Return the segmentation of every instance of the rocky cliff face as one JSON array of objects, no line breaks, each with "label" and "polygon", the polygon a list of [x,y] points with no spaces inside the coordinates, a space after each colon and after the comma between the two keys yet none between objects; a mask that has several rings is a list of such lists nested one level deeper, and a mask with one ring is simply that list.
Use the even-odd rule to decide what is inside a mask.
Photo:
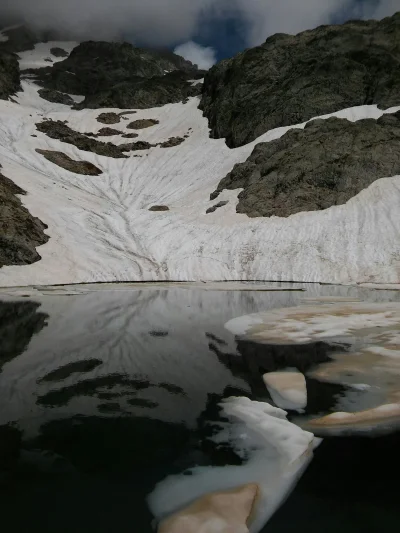
[{"label": "rocky cliff face", "polygon": [[36,247],[47,242],[49,238],[44,232],[44,228],[48,227],[37,218],[32,216],[29,212],[22,204],[19,198],[14,195],[21,194],[25,194],[25,192],[2,174],[0,172],[0,267],[7,265],[21,265],[33,263],[41,259],[40,255],[36,252]]},{"label": "rocky cliff face", "polygon": [[93,108],[110,107],[125,108],[129,107],[146,108],[177,102],[200,92],[200,87],[191,85],[188,81],[203,75],[194,65],[171,52],[147,50],[135,47],[127,43],[89,42],[82,43],[74,49],[68,58],[50,67],[31,71],[37,77],[40,84],[46,89],[58,91],[62,93],[85,95],[85,101],[76,108]]},{"label": "rocky cliff face", "polygon": [[345,203],[378,179],[400,174],[400,112],[397,113],[384,115],[378,120],[369,119],[352,122],[334,117],[324,120],[320,119],[309,122],[304,129],[293,129],[279,139],[271,142],[258,144],[247,161],[237,165],[220,183],[216,191],[210,196],[214,200],[223,189],[244,188],[239,197],[237,212],[253,217],[268,216],[278,216],[285,217],[303,211],[314,211]]},{"label": "rocky cliff face", "polygon": [[317,116],[334,112],[350,107],[368,104],[378,104],[382,109],[400,104],[400,12],[381,21],[352,21],[340,26],[323,26],[311,31],[307,31],[295,36],[280,34],[270,37],[263,45],[246,51],[213,67],[206,75],[201,107],[209,122],[212,138],[225,138],[228,146],[235,147],[243,145],[255,139],[270,129],[300,123]]},{"label": "rocky cliff face", "polygon": [[20,71],[17,56],[14,54],[0,50],[0,99],[7,99],[16,93],[20,88]]}]

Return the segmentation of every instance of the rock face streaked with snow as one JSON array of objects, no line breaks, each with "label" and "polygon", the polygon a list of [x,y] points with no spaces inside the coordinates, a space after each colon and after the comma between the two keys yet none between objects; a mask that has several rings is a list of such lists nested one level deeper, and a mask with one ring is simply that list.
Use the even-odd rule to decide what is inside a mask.
[{"label": "rock face streaked with snow", "polygon": [[400,104],[400,81],[397,66],[400,56],[400,12],[381,21],[350,21],[344,25],[324,26],[295,35],[277,34],[270,37],[261,46],[244,51],[233,58],[223,61],[212,68],[206,76],[201,106],[209,120],[212,136],[216,138],[225,137],[229,146],[236,147],[252,141],[270,129],[305,121],[319,115],[335,112],[344,108],[366,104],[377,104],[383,109]]},{"label": "rock face streaked with snow", "polygon": [[[126,143],[129,116],[118,111],[120,120],[114,128],[121,133],[106,137],[109,149],[125,155],[117,159],[89,151],[86,147],[103,126],[97,121],[99,111],[87,109],[77,110],[65,105],[48,101],[40,97],[30,69],[49,67],[48,58],[58,65],[64,58],[50,54],[56,46],[70,53],[78,43],[52,42],[35,44],[34,49],[19,53],[21,69],[30,72],[22,78],[22,88],[13,101],[0,101],[0,159],[6,176],[28,193],[22,201],[32,215],[48,226],[49,241],[36,250],[43,259],[33,265],[21,267],[5,266],[0,271],[0,285],[56,284],[99,281],[232,280],[310,281],[341,283],[398,283],[400,279],[400,183],[394,166],[370,185],[341,205],[320,211],[298,213],[287,218],[252,218],[236,212],[240,189],[223,190],[215,202],[209,196],[237,163],[243,163],[250,155],[256,143],[277,140],[292,128],[303,129],[306,123],[296,123],[269,131],[250,144],[230,150],[223,139],[210,139],[207,121],[201,114],[198,97],[191,97],[187,101],[144,110],[134,109],[134,120],[154,120],[154,126],[139,131],[134,143]],[[98,176],[79,175],[58,166],[43,157],[37,150],[59,152],[74,161],[85,161],[103,173]],[[83,134],[84,142],[78,147],[63,138],[51,138],[35,126],[48,120],[64,122],[76,134]],[[376,120],[384,114],[397,112],[398,108],[379,110],[376,105],[364,105],[335,112],[335,116],[353,122],[367,118]],[[76,104],[80,104],[86,95],[70,95]],[[163,206],[163,211],[148,210],[153,206]],[[101,111],[116,113],[112,108]],[[187,72],[182,80],[187,83]]]}]

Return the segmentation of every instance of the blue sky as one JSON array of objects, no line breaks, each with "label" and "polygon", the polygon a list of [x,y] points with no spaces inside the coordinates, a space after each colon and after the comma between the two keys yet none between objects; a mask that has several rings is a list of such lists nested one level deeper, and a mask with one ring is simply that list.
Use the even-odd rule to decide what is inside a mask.
[{"label": "blue sky", "polygon": [[[247,47],[246,38],[246,33],[242,18],[229,17],[225,19],[209,18],[201,25],[201,31],[194,35],[192,40],[201,45],[214,48],[216,52],[216,59],[219,60],[235,55]],[[340,9],[330,17],[323,20],[322,24],[337,24],[342,23],[350,19],[361,18],[367,7],[372,11],[373,6],[379,3],[375,0],[355,0],[345,10]],[[399,1],[399,11],[400,9],[400,0]]]}]

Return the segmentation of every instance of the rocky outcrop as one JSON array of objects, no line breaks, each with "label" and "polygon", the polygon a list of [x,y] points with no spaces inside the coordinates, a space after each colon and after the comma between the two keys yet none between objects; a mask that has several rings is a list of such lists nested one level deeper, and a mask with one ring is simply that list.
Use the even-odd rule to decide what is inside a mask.
[{"label": "rocky outcrop", "polygon": [[79,150],[88,151],[103,156],[117,158],[122,158],[127,157],[123,152],[123,150],[118,146],[109,142],[107,143],[99,141],[86,135],[73,130],[63,122],[59,121],[46,120],[36,124],[37,129],[51,138],[76,146]]},{"label": "rocky outcrop", "polygon": [[181,144],[185,141],[185,139],[181,137],[171,137],[171,138],[166,141],[160,144],[161,149],[162,148],[168,148],[177,146]]},{"label": "rocky outcrop", "polygon": [[40,97],[50,102],[60,104],[71,106],[75,104],[74,100],[68,95],[55,90],[45,89],[39,89],[38,93]]},{"label": "rocky outcrop", "polygon": [[228,201],[221,201],[219,202],[206,210],[206,214],[209,214],[214,212],[219,208],[224,206],[228,204]]},{"label": "rocky outcrop", "polygon": [[322,26],[314,30],[304,32],[296,36],[278,34],[268,38],[263,45],[247,50],[231,59],[223,61],[212,68],[205,77],[201,107],[209,122],[212,138],[225,138],[229,147],[237,147],[252,141],[270,129],[300,123],[317,116],[334,112],[353,106],[368,104],[378,104],[382,109],[400,104],[400,75],[398,67],[400,59],[400,12],[380,21],[352,21],[340,26]]},{"label": "rocky outcrop", "polygon": [[40,35],[28,27],[23,25],[20,25],[4,31],[1,33],[8,38],[5,42],[0,42],[0,50],[4,50],[13,53],[17,53],[34,49],[35,45],[41,41],[41,40],[46,38],[46,35]]},{"label": "rocky outcrop", "polygon": [[153,126],[159,124],[159,121],[155,119],[140,119],[132,122],[127,125],[128,130],[129,129],[138,129],[136,130],[148,128]]},{"label": "rocky outcrop", "polygon": [[85,161],[77,161],[72,159],[64,153],[57,151],[53,151],[38,149],[36,149],[36,152],[42,155],[49,161],[69,171],[77,174],[95,176],[102,174],[102,171],[92,163]]},{"label": "rocky outcrop", "polygon": [[149,208],[149,211],[156,212],[162,212],[169,211],[169,207],[165,205],[154,205]]},{"label": "rocky outcrop", "polygon": [[22,195],[26,193],[0,172],[0,267],[7,265],[21,265],[33,263],[41,259],[35,247],[45,244],[49,238],[43,231],[48,227],[37,218],[32,216],[29,212],[22,204],[20,200],[16,195]]},{"label": "rocky outcrop", "polygon": [[53,56],[58,57],[62,57],[64,58],[69,56],[68,52],[67,52],[63,49],[59,47],[54,47],[50,49],[50,52]]},{"label": "rocky outcrop", "polygon": [[97,121],[101,123],[109,125],[114,124],[120,123],[121,119],[121,115],[113,112],[103,112],[105,113],[100,113],[97,118]]},{"label": "rocky outcrop", "polygon": [[238,198],[237,212],[246,214],[251,217],[266,217],[275,216],[286,217],[299,212],[321,210],[336,205],[343,204],[380,178],[389,177],[400,174],[400,112],[393,114],[385,114],[379,120],[367,119],[354,122],[332,117],[326,120],[319,119],[309,122],[304,129],[293,129],[277,140],[256,145],[251,155],[246,162],[236,165],[233,169],[220,183],[216,191],[211,196],[212,200],[224,189],[243,189]]},{"label": "rocky outcrop", "polygon": [[59,91],[64,93],[84,95],[86,100],[75,106],[76,109],[89,108],[142,108],[159,106],[167,103],[178,102],[188,97],[199,93],[200,89],[192,86],[189,81],[197,76],[204,76],[191,63],[172,53],[137,48],[127,43],[113,43],[88,41],[77,46],[65,60],[56,63],[51,67],[27,71],[35,76],[38,82],[45,88]]},{"label": "rocky outcrop", "polygon": [[21,89],[20,82],[20,72],[17,55],[4,51],[0,50],[0,99],[8,100],[7,99]]}]

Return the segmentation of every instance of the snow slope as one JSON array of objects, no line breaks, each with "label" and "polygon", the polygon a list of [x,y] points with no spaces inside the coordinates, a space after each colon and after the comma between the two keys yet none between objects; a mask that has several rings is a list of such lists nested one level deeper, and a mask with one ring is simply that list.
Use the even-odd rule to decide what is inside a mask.
[{"label": "snow slope", "polygon": [[[342,206],[336,206],[321,212],[300,213],[287,218],[251,219],[235,212],[238,191],[225,191],[212,203],[208,196],[236,163],[245,161],[257,142],[277,139],[290,128],[280,128],[270,131],[249,145],[232,150],[227,147],[223,139],[209,139],[207,122],[197,108],[199,99],[193,98],[186,104],[174,104],[149,110],[139,110],[134,118],[157,118],[159,125],[140,132],[139,139],[155,143],[188,133],[189,137],[181,146],[165,149],[158,147],[135,153],[127,159],[113,159],[78,150],[74,147],[49,138],[36,130],[35,123],[46,117],[56,120],[67,120],[70,127],[81,132],[98,131],[102,125],[95,120],[100,110],[71,111],[67,106],[49,103],[37,96],[38,87],[28,80],[23,82],[23,91],[17,97],[18,103],[0,101],[0,158],[4,174],[29,193],[21,199],[31,213],[47,224],[50,241],[37,249],[43,259],[34,265],[3,267],[0,271],[0,286],[108,281],[271,280],[343,283],[400,283],[400,180],[396,177],[381,179]],[[35,152],[36,148],[62,151],[71,157],[90,161],[104,171],[100,177],[80,176],[59,168]],[[35,50],[21,55],[23,68],[39,66],[56,43],[39,44]],[[353,121],[368,117],[376,119],[384,113],[375,106],[363,106],[334,113]],[[170,212],[149,212],[148,208],[155,204],[167,204]],[[207,215],[205,210],[221,200],[229,200],[228,204]],[[119,144],[127,140],[117,136],[105,139]],[[116,128],[123,129],[128,123],[123,121]]]}]

